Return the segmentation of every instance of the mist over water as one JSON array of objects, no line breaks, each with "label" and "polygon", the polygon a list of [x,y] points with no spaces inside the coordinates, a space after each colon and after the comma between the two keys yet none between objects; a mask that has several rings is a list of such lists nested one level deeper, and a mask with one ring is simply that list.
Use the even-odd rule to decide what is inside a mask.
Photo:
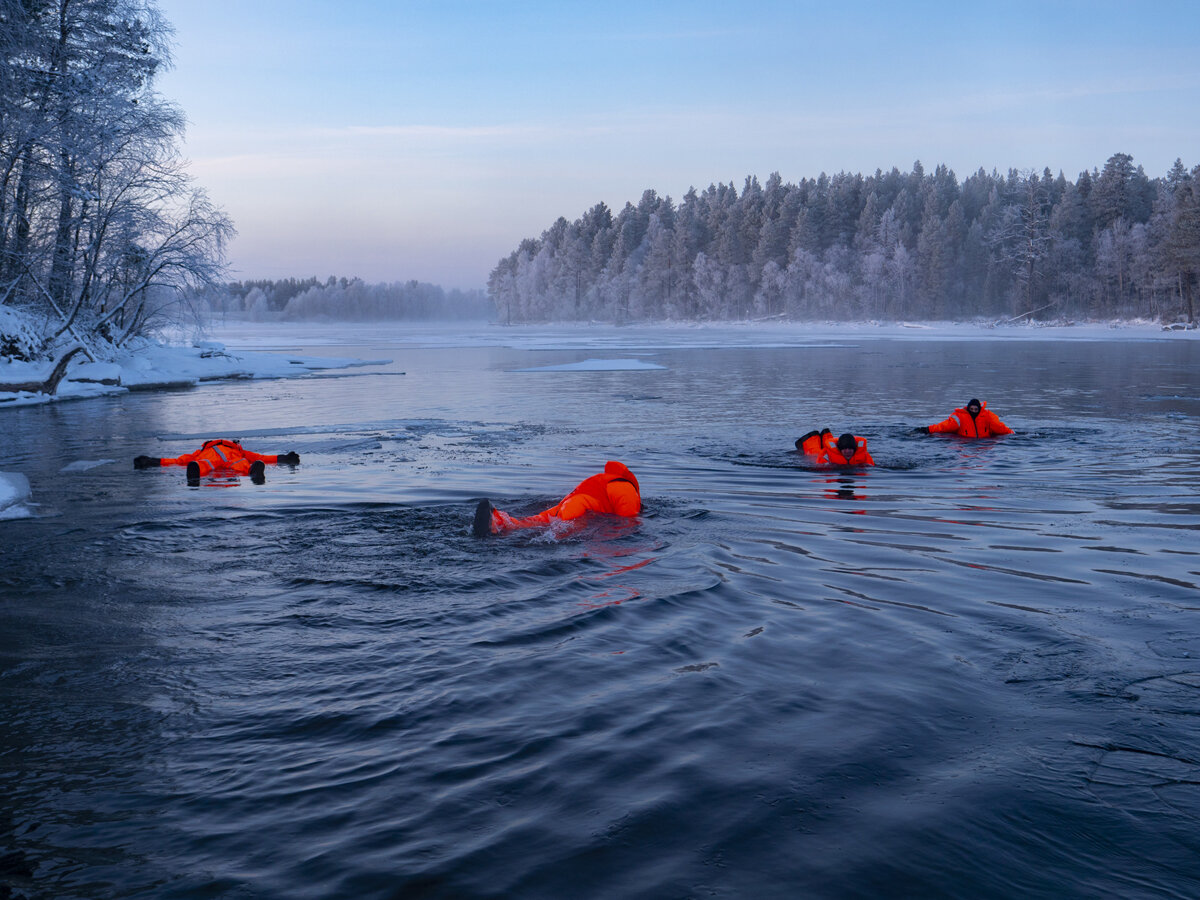
[{"label": "mist over water", "polygon": [[[626,329],[499,333],[487,342],[396,331],[290,330],[263,345],[391,362],[279,382],[244,382],[2,411],[7,470],[29,476],[35,516],[0,524],[0,897],[115,897],[1193,897],[1200,894],[1200,544],[1200,346],[1194,341],[875,340],[840,336],[753,341]],[[608,459],[625,461],[641,480],[645,510],[636,522],[596,519],[568,532],[475,540],[468,529],[478,497],[517,514],[547,507]],[[266,484],[211,479],[189,489],[181,470],[133,471],[134,455],[173,456],[223,435],[262,452],[298,451],[300,467],[268,467]],[[877,468],[815,472],[791,451],[798,435],[821,426],[866,436]],[[1018,434],[983,443],[909,433],[978,395]],[[527,371],[591,360],[651,362],[664,368]]]}]

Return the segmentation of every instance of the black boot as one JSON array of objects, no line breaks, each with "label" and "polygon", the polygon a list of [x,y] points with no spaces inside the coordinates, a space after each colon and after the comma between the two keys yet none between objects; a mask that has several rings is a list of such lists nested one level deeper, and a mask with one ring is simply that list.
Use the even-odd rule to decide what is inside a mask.
[{"label": "black boot", "polygon": [[259,460],[255,460],[251,464],[249,473],[251,480],[254,484],[261,484],[265,483],[265,465],[263,461]]},{"label": "black boot", "polygon": [[492,504],[486,499],[481,499],[478,504],[475,512],[472,531],[475,537],[484,537],[489,536],[492,532],[491,526],[492,520]]},{"label": "black boot", "polygon": [[187,483],[191,486],[198,486],[200,477],[200,470],[197,462],[191,460],[186,467],[186,475]]}]

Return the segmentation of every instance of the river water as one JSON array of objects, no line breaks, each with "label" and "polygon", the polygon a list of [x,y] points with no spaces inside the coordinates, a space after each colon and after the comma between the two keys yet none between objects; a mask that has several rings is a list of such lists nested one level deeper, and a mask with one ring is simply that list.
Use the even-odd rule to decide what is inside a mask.
[{"label": "river water", "polygon": [[[357,357],[375,364],[284,381],[240,382],[1,411],[5,469],[29,476],[36,515],[0,525],[0,898],[1200,897],[1200,344],[1194,340],[913,340],[623,329],[486,332],[486,340],[387,326],[224,337],[230,346]],[[637,521],[595,520],[571,532],[474,539],[468,529],[477,498],[521,514],[549,505],[610,458],[625,461],[640,478],[646,508]],[[133,471],[134,455],[175,456],[214,436],[240,437],[252,450],[301,453],[300,467],[268,467],[266,484],[210,480],[189,488],[180,469]],[[878,467],[844,473],[811,471],[790,450],[800,433],[825,426],[866,436]],[[912,434],[978,395],[1018,433],[984,443]],[[589,360],[583,371],[539,370]]]}]

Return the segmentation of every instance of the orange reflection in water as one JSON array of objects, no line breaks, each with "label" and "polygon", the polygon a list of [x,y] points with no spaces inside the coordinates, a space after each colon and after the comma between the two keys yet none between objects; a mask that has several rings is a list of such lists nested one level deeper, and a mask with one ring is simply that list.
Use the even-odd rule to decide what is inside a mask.
[{"label": "orange reflection in water", "polygon": [[[656,560],[654,553],[662,546],[648,542],[632,544],[615,544],[610,541],[614,538],[627,535],[634,531],[638,523],[638,519],[613,519],[604,516],[604,524],[594,536],[594,543],[590,541],[582,557],[610,563],[606,571],[579,576],[579,581],[605,580],[619,576],[623,576],[645,567]],[[639,599],[642,595],[639,589],[629,585],[617,583],[607,585],[605,589],[592,595],[580,604],[584,609],[594,609],[606,606],[619,605],[630,600]],[[630,557],[643,557],[634,562],[624,562]]]}]

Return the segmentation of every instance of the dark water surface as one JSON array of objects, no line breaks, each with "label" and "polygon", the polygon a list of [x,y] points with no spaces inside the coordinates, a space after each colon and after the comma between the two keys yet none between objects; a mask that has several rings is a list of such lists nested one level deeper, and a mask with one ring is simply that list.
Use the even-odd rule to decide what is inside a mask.
[{"label": "dark water surface", "polygon": [[[626,328],[600,339],[514,336],[511,346],[421,346],[383,332],[327,353],[393,362],[279,382],[237,382],[0,412],[5,470],[29,476],[37,515],[0,525],[0,898],[171,898],[1200,897],[1200,343],[1193,341],[812,340],[762,348],[662,339]],[[517,513],[546,506],[612,457],[640,476],[646,508],[637,522],[595,521],[572,533],[475,540],[467,534],[474,499],[484,496]],[[299,451],[299,468],[269,468],[266,482],[186,485],[181,470],[133,471],[134,455],[176,455],[223,434],[264,452]],[[879,467],[843,474],[808,471],[789,450],[800,433],[822,425],[866,435]],[[976,395],[986,400],[1019,434],[980,444],[908,434]],[[589,359],[638,359],[666,367],[644,371],[518,372]]]}]

